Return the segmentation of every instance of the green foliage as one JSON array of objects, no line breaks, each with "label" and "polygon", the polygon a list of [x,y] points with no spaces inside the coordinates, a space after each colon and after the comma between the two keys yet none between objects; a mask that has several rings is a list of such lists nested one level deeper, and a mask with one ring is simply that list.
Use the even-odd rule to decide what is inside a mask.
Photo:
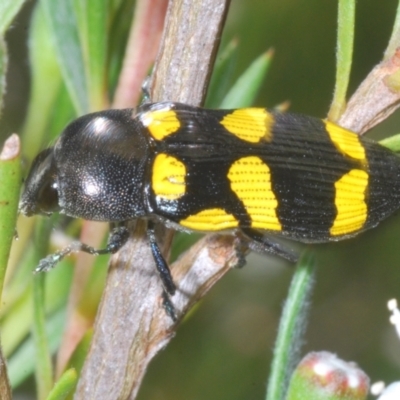
[{"label": "green foliage", "polygon": [[49,394],[46,400],[62,400],[67,399],[72,392],[76,385],[78,377],[76,371],[73,369],[69,369],[63,373],[63,374],[57,382]]},{"label": "green foliage", "polygon": [[313,289],[315,274],[315,256],[306,252],[299,261],[296,268],[282,314],[278,331],[270,377],[269,376],[266,400],[284,400],[286,396],[289,380],[294,368],[298,361],[308,318],[308,313],[311,303],[310,299]]},{"label": "green foliage", "polygon": [[[140,396],[147,399],[156,398],[161,390],[177,399],[194,397],[194,393],[209,399],[232,398],[261,398],[265,390],[262,381],[268,359],[266,355],[276,324],[276,315],[291,272],[281,272],[279,285],[272,274],[265,278],[265,269],[274,269],[262,259],[259,276],[254,278],[252,269],[234,272],[226,279],[232,289],[224,287],[225,281],[205,301],[201,310],[184,324],[176,340],[151,369]],[[77,115],[107,107],[118,77],[132,13],[132,1],[56,1],[44,0],[35,6],[29,29],[29,48],[31,83],[27,114],[23,129],[23,152],[28,160],[57,136],[67,122]],[[214,72],[207,100],[207,107],[242,107],[257,103],[264,106],[289,99],[293,101],[296,110],[312,109],[316,114],[326,110],[332,89],[333,68],[317,62],[333,64],[334,42],[333,11],[321,10],[321,1],[311,1],[308,9],[293,2],[286,15],[279,14],[283,2],[276,1],[269,10],[288,22],[271,17],[265,22],[268,13],[255,8],[260,21],[248,14],[256,6],[240,2],[228,23],[220,57]],[[53,225],[68,225],[67,229],[74,230],[62,217],[34,227],[32,220],[23,219],[18,228],[19,238],[9,264],[9,277],[4,290],[0,315],[2,346],[8,360],[11,385],[17,389],[33,372],[36,376],[38,398],[59,399],[66,398],[75,385],[90,341],[90,329],[70,360],[75,369],[68,369],[55,384],[51,360],[60,344],[65,321],[67,299],[72,281],[71,260],[66,260],[49,274],[32,277],[31,271],[41,257],[47,254]],[[296,269],[280,324],[269,381],[267,399],[284,399],[290,374],[301,345],[307,320],[306,310],[309,305],[314,263],[324,265],[322,288],[336,292],[337,286],[354,281],[361,286],[359,273],[369,273],[367,281],[362,288],[370,287],[369,279],[376,283],[384,272],[377,272],[376,265],[394,264],[390,251],[383,250],[359,262],[354,260],[364,252],[356,241],[316,254],[306,253]],[[366,64],[354,59],[353,49],[354,21],[354,1],[340,1],[335,97],[331,111],[336,120],[345,104],[351,65]],[[104,282],[106,260],[99,258],[85,288],[87,297],[83,299],[79,309],[87,318],[94,318]],[[5,91],[5,73],[8,57],[4,41],[4,33],[24,2],[3,0],[0,6],[0,105]],[[314,42],[308,54],[297,40],[297,33],[317,30],[316,26],[298,25],[296,18],[314,12],[309,24],[333,25],[329,39]],[[13,183],[4,183],[0,162],[0,203],[4,191],[16,207],[19,172],[13,175]],[[3,245],[13,238],[15,222],[12,218],[4,228],[0,207],[0,222]],[[173,253],[174,259],[194,239],[183,234],[177,237]],[[397,15],[391,40],[385,57],[399,46],[396,39],[400,19]],[[232,40],[241,23],[233,24],[242,11],[248,18],[240,38]],[[394,368],[390,361],[380,359],[376,370],[393,372]],[[396,249],[395,240],[384,232],[380,245]],[[264,37],[286,37],[289,44],[270,43]],[[383,297],[396,293],[396,279],[388,279],[394,286],[384,290]],[[394,138],[383,143],[394,149],[400,149]],[[366,238],[366,248],[377,239],[373,233]],[[275,44],[276,52],[271,65],[272,53],[264,50]],[[308,61],[307,67],[292,62],[299,59]],[[0,265],[5,266],[3,253],[9,255],[7,250],[0,255]],[[357,298],[351,297],[353,306],[358,307]],[[341,342],[344,349],[356,345]],[[246,46],[246,33],[253,46]],[[368,354],[363,359],[367,364],[370,359]],[[374,314],[369,303],[368,314]],[[345,279],[342,273],[350,271]],[[213,299],[218,308],[212,308]],[[12,176],[8,169],[4,175]]]},{"label": "green foliage", "polygon": [[355,24],[355,0],[340,0],[338,10],[338,26],[336,62],[336,75],[334,95],[329,113],[329,118],[333,121],[337,121],[344,109],[346,104],[346,95],[349,82],[353,55],[354,30]]}]

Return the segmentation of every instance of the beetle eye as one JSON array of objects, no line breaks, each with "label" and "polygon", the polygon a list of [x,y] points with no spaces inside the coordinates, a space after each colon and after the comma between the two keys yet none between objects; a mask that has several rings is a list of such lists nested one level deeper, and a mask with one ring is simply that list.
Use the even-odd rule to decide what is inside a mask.
[{"label": "beetle eye", "polygon": [[56,180],[57,176],[53,161],[53,149],[51,148],[40,153],[34,161],[29,175],[26,180],[24,190],[20,202],[19,210],[25,215],[29,216],[40,213],[49,214],[59,209],[58,202],[58,189]]},{"label": "beetle eye", "polygon": [[40,213],[49,214],[58,210],[59,209],[58,202],[58,195],[57,184],[52,180],[51,180],[41,188],[38,194],[38,197],[36,205],[38,210]]}]

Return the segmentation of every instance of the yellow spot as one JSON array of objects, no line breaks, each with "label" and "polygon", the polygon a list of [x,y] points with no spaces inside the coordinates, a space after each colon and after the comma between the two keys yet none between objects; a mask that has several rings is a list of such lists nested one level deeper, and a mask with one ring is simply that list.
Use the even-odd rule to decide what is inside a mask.
[{"label": "yellow spot", "polygon": [[257,143],[262,140],[270,142],[272,138],[271,126],[272,127],[274,121],[273,117],[266,109],[260,108],[244,108],[242,109],[238,109],[227,115],[222,119],[221,124],[231,133],[235,135],[242,140],[253,143]]},{"label": "yellow spot", "polygon": [[339,126],[325,120],[325,125],[331,139],[340,152],[348,156],[358,160],[365,161],[366,159],[365,149],[361,143],[358,135],[351,131],[345,129]]},{"label": "yellow spot", "polygon": [[358,169],[353,169],[338,180],[335,184],[335,204],[337,211],[337,215],[330,231],[331,236],[339,236],[353,233],[361,229],[366,221],[367,217],[367,206],[365,200],[365,192],[368,185],[368,175],[365,171]]},{"label": "yellow spot", "polygon": [[278,204],[276,197],[272,190],[271,183],[271,177],[269,168],[259,157],[251,156],[241,158],[234,162],[230,168],[228,174],[228,178],[231,184],[231,188],[245,205],[247,211],[251,218],[253,228],[278,231],[283,229],[278,219],[276,211]]},{"label": "yellow spot", "polygon": [[157,155],[153,163],[152,176],[152,187],[155,195],[166,200],[176,200],[185,194],[186,186],[185,187],[186,168],[184,164],[176,158],[163,153]]},{"label": "yellow spot", "polygon": [[176,132],[180,127],[180,123],[175,111],[167,109],[163,110],[151,111],[143,113],[140,117],[142,124],[147,127],[151,135],[157,140],[161,140],[170,135]]},{"label": "yellow spot", "polygon": [[190,229],[202,231],[216,231],[230,229],[238,227],[238,222],[232,214],[229,214],[224,210],[220,208],[214,208],[212,209],[206,209],[202,211],[188,217],[180,221],[181,225]]}]

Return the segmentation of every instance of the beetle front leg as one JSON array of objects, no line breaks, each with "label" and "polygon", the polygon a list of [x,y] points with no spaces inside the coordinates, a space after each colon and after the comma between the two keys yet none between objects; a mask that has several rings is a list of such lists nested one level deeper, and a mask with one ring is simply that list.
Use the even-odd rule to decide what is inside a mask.
[{"label": "beetle front leg", "polygon": [[63,249],[55,253],[48,256],[40,261],[38,266],[34,270],[35,273],[48,271],[55,267],[63,258],[74,252],[82,251],[93,255],[110,254],[117,252],[126,242],[129,236],[129,230],[124,226],[120,226],[113,229],[110,234],[107,246],[103,249],[96,249],[79,241],[75,241]]}]

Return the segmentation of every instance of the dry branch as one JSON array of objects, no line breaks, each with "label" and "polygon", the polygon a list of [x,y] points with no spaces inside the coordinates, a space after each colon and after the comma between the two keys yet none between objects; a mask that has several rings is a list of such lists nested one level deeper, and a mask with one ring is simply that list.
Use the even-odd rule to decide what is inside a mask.
[{"label": "dry branch", "polygon": [[[146,237],[146,221],[137,221],[132,237],[119,253],[112,257],[107,282],[96,321],[91,348],[74,399],[135,399],[148,364],[157,352],[164,347],[174,335],[177,325],[163,311],[161,298],[162,290]],[[187,0],[174,0],[169,4],[162,41],[152,80],[150,93],[153,101],[170,100],[199,105],[203,100],[207,83],[217,49],[228,6],[228,0],[205,0],[198,2]],[[172,267],[172,273],[178,289],[172,300],[178,312],[179,320],[187,311],[232,265],[237,263],[233,236],[214,235],[205,238],[197,244]],[[172,233],[159,226],[160,249],[167,255],[172,238]]]}]

